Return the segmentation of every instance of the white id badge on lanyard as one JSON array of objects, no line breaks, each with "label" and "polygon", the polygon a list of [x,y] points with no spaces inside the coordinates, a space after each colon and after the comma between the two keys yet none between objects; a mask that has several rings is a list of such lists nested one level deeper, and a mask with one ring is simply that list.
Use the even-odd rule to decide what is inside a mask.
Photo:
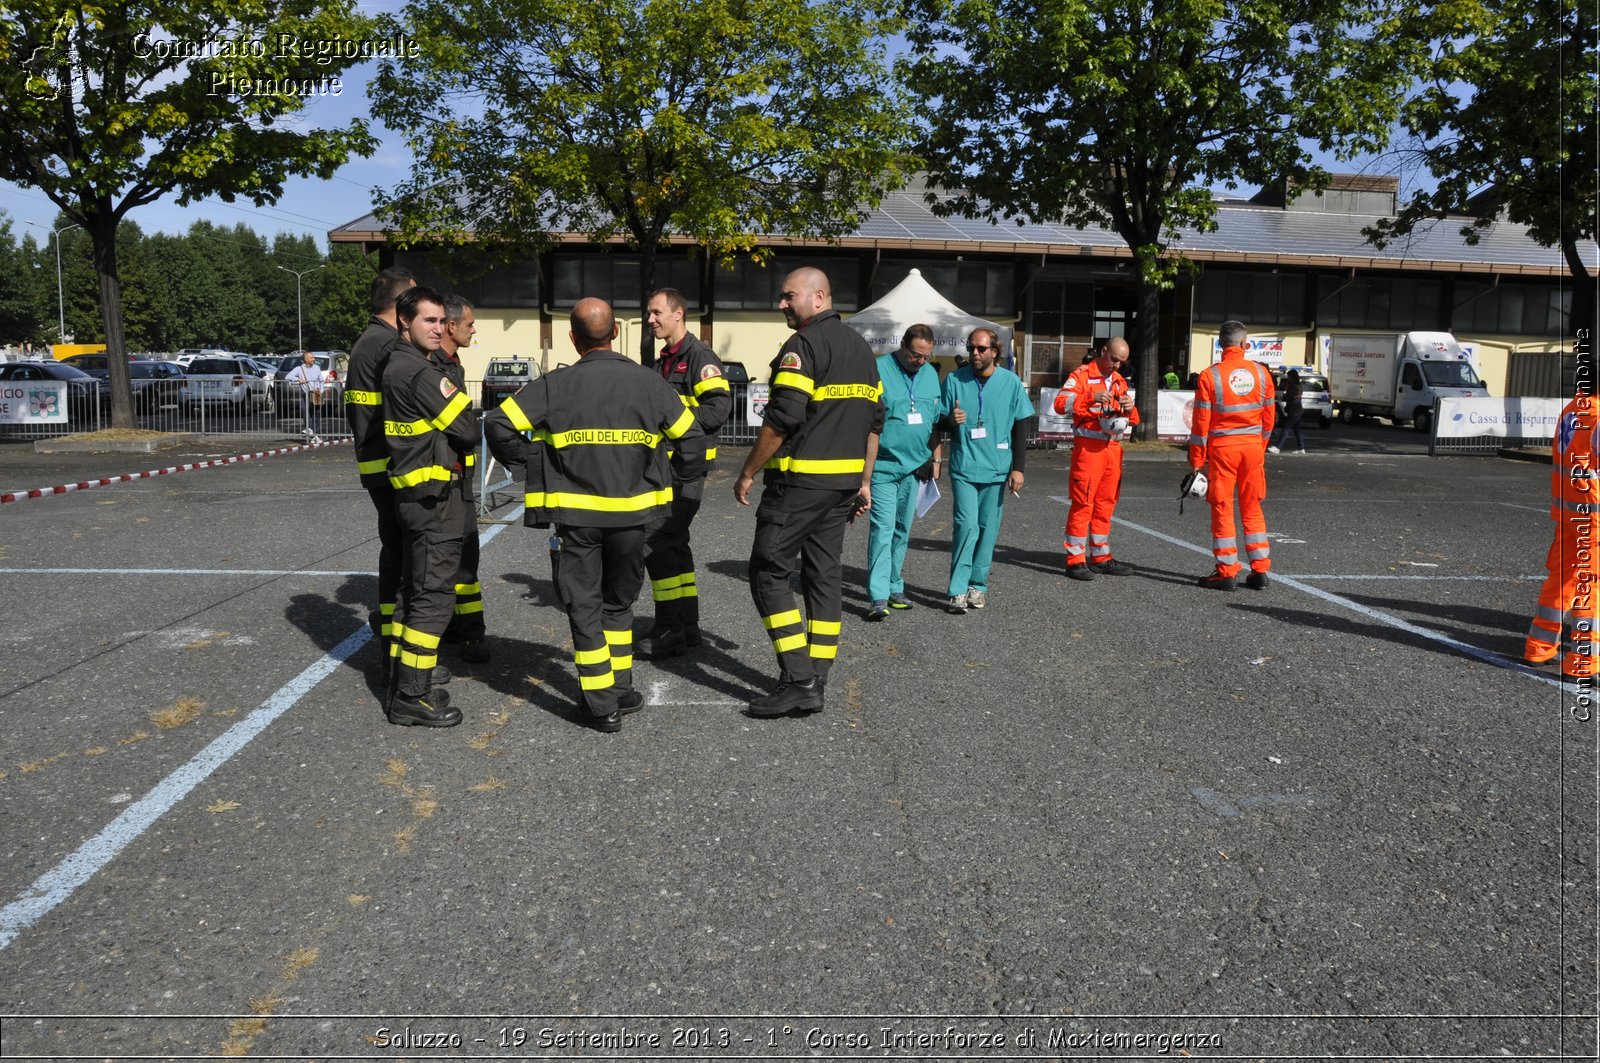
[{"label": "white id badge on lanyard", "polygon": [[914,410],[907,415],[907,424],[912,425],[920,425],[924,423],[923,416]]},{"label": "white id badge on lanyard", "polygon": [[984,426],[980,425],[971,430],[970,438],[975,439],[983,439],[987,437],[987,431]]}]

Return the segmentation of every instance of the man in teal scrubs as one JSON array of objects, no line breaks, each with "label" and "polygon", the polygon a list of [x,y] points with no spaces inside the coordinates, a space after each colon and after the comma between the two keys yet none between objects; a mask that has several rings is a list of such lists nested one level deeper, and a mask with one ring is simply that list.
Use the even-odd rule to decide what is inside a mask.
[{"label": "man in teal scrubs", "polygon": [[871,480],[872,500],[868,544],[868,621],[882,621],[891,609],[908,609],[912,603],[905,595],[902,569],[921,484],[939,475],[941,458],[938,435],[941,389],[937,372],[928,362],[935,344],[934,332],[925,324],[913,324],[905,332],[899,349],[876,359],[887,412]]},{"label": "man in teal scrubs", "polygon": [[958,614],[987,605],[988,577],[1001,522],[1005,493],[1018,494],[1023,486],[1028,419],[1036,415],[1018,376],[997,364],[1001,350],[996,332],[978,327],[967,340],[968,364],[945,379],[941,400],[941,413],[952,433],[951,482],[954,499],[954,527],[947,613]]}]

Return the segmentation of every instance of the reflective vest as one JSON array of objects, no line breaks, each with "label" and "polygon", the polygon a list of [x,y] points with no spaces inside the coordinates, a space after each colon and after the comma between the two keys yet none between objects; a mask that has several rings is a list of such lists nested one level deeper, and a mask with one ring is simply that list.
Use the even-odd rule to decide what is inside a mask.
[{"label": "reflective vest", "polygon": [[1562,410],[1552,442],[1551,517],[1559,522],[1581,517],[1600,518],[1600,492],[1597,488],[1597,480],[1600,476],[1600,463],[1596,454],[1596,422],[1600,415],[1600,396],[1580,395],[1570,400]]},{"label": "reflective vest", "polygon": [[[487,417],[486,429],[496,455],[526,463],[525,523],[584,527],[629,527],[646,525],[669,513],[673,495],[665,441],[673,439],[692,470],[703,465],[703,437],[694,414],[661,376],[610,350],[593,350],[574,364],[546,373],[511,396]],[[507,443],[525,432],[532,440],[516,454],[507,453]]]},{"label": "reflective vest", "polygon": [[1213,445],[1230,446],[1251,442],[1263,446],[1275,422],[1275,391],[1270,372],[1258,364],[1245,360],[1243,348],[1229,347],[1224,350],[1222,360],[1200,373],[1194,404],[1190,440],[1190,464],[1196,467],[1204,463],[1206,449]]},{"label": "reflective vest", "polygon": [[[1071,373],[1053,402],[1056,414],[1072,414],[1076,438],[1109,440],[1110,436],[1100,424],[1102,414],[1120,415],[1121,411],[1118,400],[1129,391],[1125,378],[1115,370],[1107,377],[1103,377],[1094,360],[1082,365]],[[1108,393],[1110,401],[1103,406],[1093,400],[1094,393],[1102,390]],[[1141,422],[1136,407],[1127,413],[1130,425],[1135,426]]]},{"label": "reflective vest", "polygon": [[385,364],[382,387],[384,436],[389,459],[388,481],[400,499],[411,500],[439,497],[448,492],[450,481],[462,477],[461,456],[474,451],[480,439],[480,430],[470,397],[453,383],[442,367],[408,342],[401,340],[394,345]]},{"label": "reflective vest", "polygon": [[864,338],[844,324],[837,312],[830,310],[817,314],[790,337],[770,365],[770,393],[764,421],[785,438],[781,447],[764,466],[766,483],[781,479],[802,488],[845,490],[861,486],[868,435],[881,432],[884,416],[881,384],[874,355]]}]

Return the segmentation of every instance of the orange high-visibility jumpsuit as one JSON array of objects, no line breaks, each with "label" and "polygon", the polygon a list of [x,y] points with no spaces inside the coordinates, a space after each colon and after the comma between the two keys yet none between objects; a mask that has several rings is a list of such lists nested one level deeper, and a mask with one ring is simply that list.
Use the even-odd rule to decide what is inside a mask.
[{"label": "orange high-visibility jumpsuit", "polygon": [[1237,489],[1248,562],[1253,572],[1270,571],[1270,550],[1262,502],[1266,496],[1264,454],[1275,420],[1275,391],[1270,373],[1265,368],[1246,359],[1242,347],[1226,347],[1220,362],[1199,373],[1189,444],[1189,463],[1193,469],[1211,464],[1206,499],[1211,508],[1212,547],[1219,576],[1234,577],[1241,571],[1233,513],[1234,494]]},{"label": "orange high-visibility jumpsuit", "polygon": [[[1069,483],[1070,504],[1064,531],[1067,567],[1088,563],[1103,564],[1114,560],[1109,540],[1113,512],[1121,491],[1123,449],[1119,439],[1113,439],[1100,423],[1102,414],[1114,415],[1120,411],[1119,399],[1128,393],[1127,381],[1115,370],[1103,377],[1094,360],[1073,371],[1054,400],[1055,413],[1072,415],[1076,436],[1070,462]],[[1141,423],[1136,407],[1127,414],[1131,427]],[[1104,405],[1094,400],[1095,392],[1106,391],[1109,400]]]},{"label": "orange high-visibility jumpsuit", "polygon": [[1600,562],[1597,558],[1595,536],[1600,527],[1600,462],[1596,455],[1596,420],[1600,413],[1600,398],[1580,394],[1564,407],[1552,442],[1551,517],[1557,523],[1546,560],[1547,574],[1525,643],[1524,658],[1531,663],[1544,663],[1559,652],[1563,625],[1571,629],[1571,643],[1562,665],[1563,674],[1577,679],[1595,675],[1597,596],[1600,591]]}]

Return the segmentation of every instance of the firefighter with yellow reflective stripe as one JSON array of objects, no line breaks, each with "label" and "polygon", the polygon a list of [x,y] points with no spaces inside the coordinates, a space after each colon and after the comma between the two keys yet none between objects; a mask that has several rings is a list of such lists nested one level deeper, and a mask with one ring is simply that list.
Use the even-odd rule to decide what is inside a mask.
[{"label": "firefighter with yellow reflective stripe", "polygon": [[1270,545],[1262,504],[1266,496],[1264,457],[1275,419],[1275,392],[1271,375],[1264,367],[1245,358],[1246,329],[1242,322],[1230,320],[1220,326],[1221,361],[1200,373],[1194,401],[1188,462],[1195,470],[1211,465],[1206,499],[1210,507],[1215,571],[1196,579],[1200,587],[1232,592],[1244,567],[1240,562],[1233,511],[1236,488],[1249,570],[1245,586],[1264,591],[1269,583]]},{"label": "firefighter with yellow reflective stripe", "polygon": [[485,429],[492,454],[509,468],[526,468],[526,525],[556,528],[551,540],[553,575],[559,600],[567,612],[587,725],[602,731],[620,731],[623,715],[643,707],[643,696],[633,688],[633,605],[643,584],[646,529],[670,513],[673,491],[667,456],[669,440],[680,454],[686,474],[697,475],[704,462],[704,439],[693,413],[659,375],[609,349],[618,332],[611,306],[596,298],[584,298],[572,310],[570,338],[580,357],[577,363],[541,376],[507,399],[485,419]]},{"label": "firefighter with yellow reflective stripe", "polygon": [[409,270],[393,267],[381,271],[372,283],[368,299],[373,317],[350,351],[344,395],[347,419],[352,431],[360,481],[374,507],[378,523],[378,606],[368,619],[387,663],[400,579],[403,545],[395,510],[394,490],[387,477],[388,458],[382,401],[382,379],[389,352],[398,339],[395,304],[400,294],[416,282]]},{"label": "firefighter with yellow reflective stripe", "polygon": [[417,286],[402,294],[396,304],[399,339],[391,351],[383,374],[384,428],[389,461],[388,476],[396,498],[396,512],[405,542],[401,594],[394,621],[392,676],[387,707],[389,721],[403,725],[451,726],[461,721],[460,711],[449,706],[445,691],[432,689],[440,642],[452,615],[461,557],[465,499],[460,482],[464,475],[462,456],[473,451],[481,435],[470,398],[427,353],[438,349],[444,333],[444,298],[431,288]]},{"label": "firefighter with yellow reflective stripe", "polygon": [[677,451],[670,455],[674,496],[670,514],[650,530],[646,548],[646,563],[655,610],[655,626],[639,641],[638,654],[647,660],[676,656],[701,643],[698,587],[690,541],[690,526],[702,502],[706,474],[716,455],[717,434],[732,409],[732,394],[719,357],[686,327],[686,301],[679,291],[664,287],[652,294],[647,304],[646,321],[654,336],[667,344],[658,359],[657,370],[692,412],[705,438],[705,460],[698,475],[686,476]]},{"label": "firefighter with yellow reflective stripe", "polygon": [[[455,646],[462,660],[472,663],[486,663],[492,658],[485,638],[486,628],[481,582],[478,573],[481,549],[476,510],[476,453],[462,454],[463,476],[452,485],[458,484],[464,500],[461,512],[463,518],[461,567],[455,582],[455,601],[452,619],[445,632],[444,641]],[[459,351],[470,346],[476,333],[475,314],[472,305],[457,293],[445,294],[445,327],[440,348],[430,355],[440,363],[457,389],[466,390],[465,370],[459,358]]]},{"label": "firefighter with yellow reflective stripe", "polygon": [[[771,364],[769,398],[762,427],[733,489],[737,503],[747,506],[756,471],[766,470],[749,567],[750,590],[779,662],[779,683],[774,692],[751,700],[750,714],[759,717],[815,713],[823,708],[825,680],[838,649],[842,617],[842,555],[845,524],[871,507],[871,478],[884,418],[881,381],[871,347],[832,310],[831,284],[822,270],[802,267],[786,277],[778,306],[794,333]],[[805,616],[796,608],[788,580],[799,556]]]},{"label": "firefighter with yellow reflective stripe", "polygon": [[[1600,400],[1586,387],[1563,407],[1552,442],[1551,515],[1556,527],[1546,559],[1547,577],[1541,588],[1536,611],[1525,640],[1524,659],[1532,664],[1542,664],[1555,658],[1560,651],[1564,626],[1571,632],[1570,646],[1561,664],[1562,675],[1584,683],[1579,694],[1592,694],[1597,652],[1600,582],[1600,547],[1595,537],[1600,528],[1600,455],[1597,447]],[[1588,357],[1580,352],[1580,373]],[[1592,370],[1578,379],[1593,381]]]}]

